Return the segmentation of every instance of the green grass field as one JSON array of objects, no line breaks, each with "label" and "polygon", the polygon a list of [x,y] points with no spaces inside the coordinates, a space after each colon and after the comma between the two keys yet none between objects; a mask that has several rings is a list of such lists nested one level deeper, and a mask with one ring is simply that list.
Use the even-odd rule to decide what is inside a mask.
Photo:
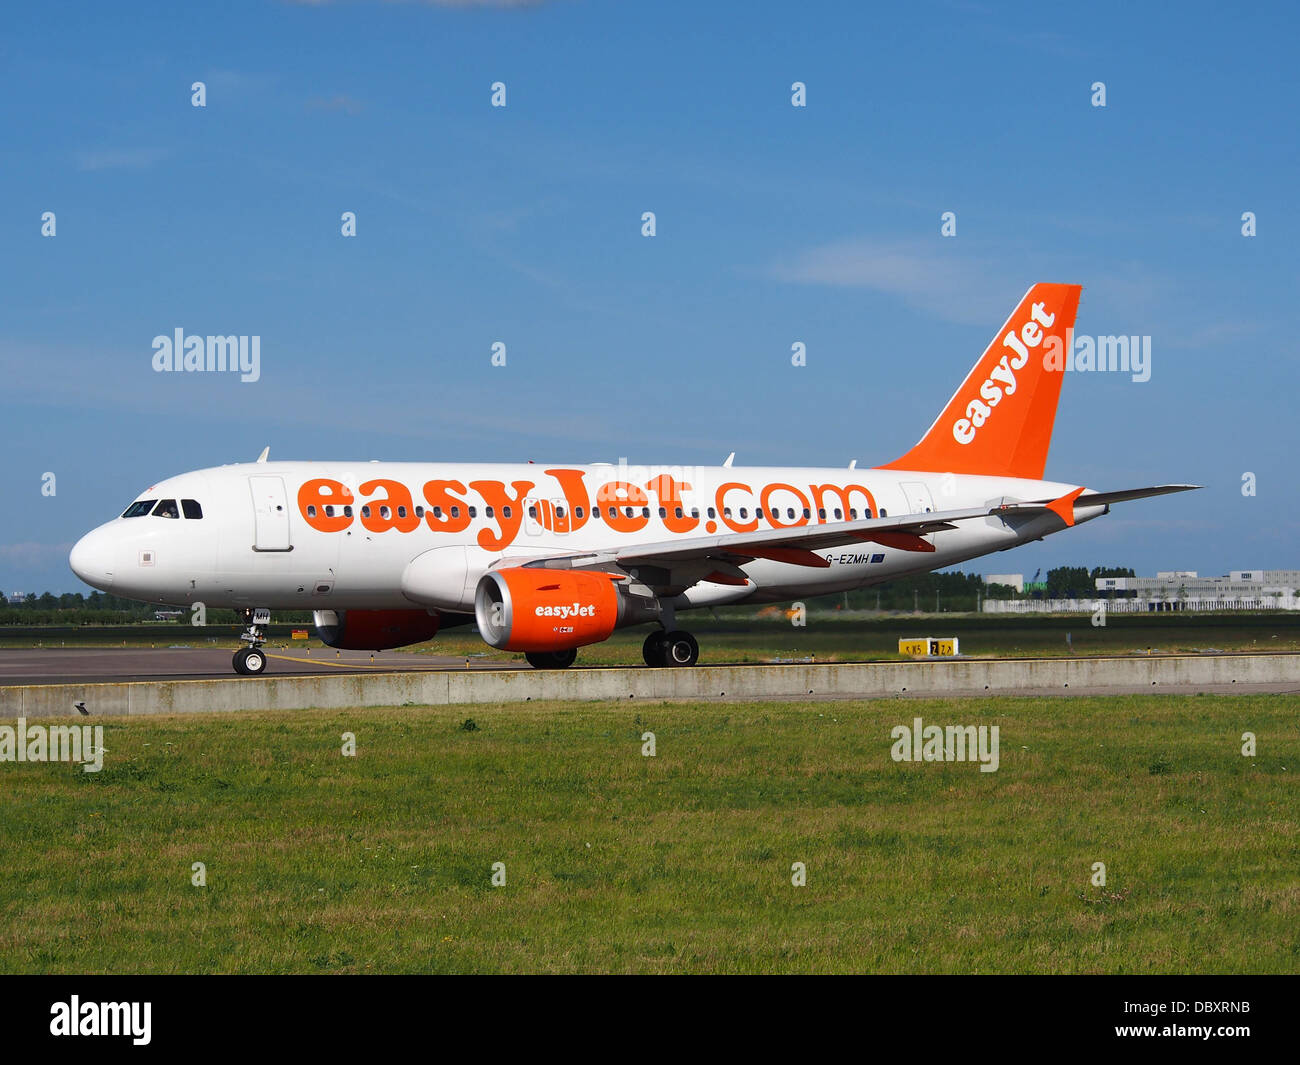
[{"label": "green grass field", "polygon": [[[107,719],[105,769],[93,775],[67,764],[0,764],[5,813],[0,825],[0,972],[42,972],[1293,972],[1300,968],[1299,696],[1057,699],[901,700],[791,704],[546,704]],[[1000,726],[1001,769],[982,774],[975,763],[894,763],[889,730],[918,716],[928,723]],[[1258,756],[1241,756],[1242,732],[1258,735]],[[342,757],[342,733],[356,733],[357,756]],[[206,863],[207,886],[191,886],[193,862]],[[806,863],[807,886],[791,884],[792,862]],[[641,734],[655,732],[657,756],[643,757]],[[1091,884],[1093,862],[1107,864],[1106,887]],[[505,862],[506,885],[491,886],[493,862]]]}]

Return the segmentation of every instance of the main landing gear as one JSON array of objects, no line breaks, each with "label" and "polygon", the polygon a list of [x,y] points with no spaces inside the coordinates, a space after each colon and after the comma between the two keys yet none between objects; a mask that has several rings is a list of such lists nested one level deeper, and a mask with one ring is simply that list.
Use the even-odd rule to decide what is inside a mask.
[{"label": "main landing gear", "polygon": [[233,655],[233,664],[235,672],[241,675],[254,676],[264,673],[267,665],[267,660],[262,648],[267,639],[262,627],[270,623],[270,610],[262,608],[254,610],[249,608],[243,611],[245,630],[239,637],[249,645],[240,649]]},{"label": "main landing gear", "polygon": [[566,650],[550,652],[525,652],[525,658],[534,669],[565,669],[572,665],[576,659],[577,652],[575,648]]},{"label": "main landing gear", "polygon": [[647,666],[662,667],[692,666],[696,664],[699,654],[699,647],[695,638],[689,633],[681,630],[667,631],[659,630],[648,635],[643,645],[643,657]]}]

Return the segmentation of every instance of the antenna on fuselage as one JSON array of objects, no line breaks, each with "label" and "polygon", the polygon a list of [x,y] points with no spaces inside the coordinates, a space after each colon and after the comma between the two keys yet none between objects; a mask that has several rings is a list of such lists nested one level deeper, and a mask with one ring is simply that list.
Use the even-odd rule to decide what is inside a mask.
[{"label": "antenna on fuselage", "polygon": [[735,457],[735,452],[733,451],[722,464],[724,468],[730,468],[732,464]]},{"label": "antenna on fuselage", "polygon": [[855,459],[850,462],[848,469],[852,470],[856,468],[857,459]]},{"label": "antenna on fuselage", "polygon": [[269,455],[269,444],[262,451],[256,461],[257,464],[266,463]]}]

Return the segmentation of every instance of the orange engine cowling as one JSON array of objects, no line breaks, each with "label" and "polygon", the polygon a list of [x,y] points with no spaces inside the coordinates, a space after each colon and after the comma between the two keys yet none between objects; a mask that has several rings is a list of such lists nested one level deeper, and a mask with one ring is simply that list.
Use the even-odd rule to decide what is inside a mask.
[{"label": "orange engine cowling", "polygon": [[475,614],[481,638],[493,647],[515,651],[561,651],[599,642],[609,637],[621,620],[621,605],[615,575],[594,571],[529,568],[507,568],[486,573],[478,582],[475,598]]},{"label": "orange engine cowling", "polygon": [[318,634],[326,645],[340,649],[381,650],[422,642],[433,638],[439,627],[439,617],[424,610],[395,610],[380,610],[314,611],[314,621]]}]

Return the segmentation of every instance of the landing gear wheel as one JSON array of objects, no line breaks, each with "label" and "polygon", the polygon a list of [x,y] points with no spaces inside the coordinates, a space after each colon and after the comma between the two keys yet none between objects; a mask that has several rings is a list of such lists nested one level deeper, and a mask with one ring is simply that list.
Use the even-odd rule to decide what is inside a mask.
[{"label": "landing gear wheel", "polygon": [[643,658],[647,666],[654,667],[662,667],[666,665],[666,633],[661,630],[656,630],[648,635],[643,644]]},{"label": "landing gear wheel", "polygon": [[683,631],[673,631],[664,635],[664,664],[671,667],[686,666],[692,666],[696,664],[699,654],[699,649],[697,641],[690,633]]},{"label": "landing gear wheel", "polygon": [[234,670],[241,675],[259,675],[265,672],[267,664],[266,658],[261,649],[266,640],[264,628],[270,621],[270,612],[268,608],[243,609],[245,629],[239,638],[249,645],[235,653],[233,660]]},{"label": "landing gear wheel", "polygon": [[525,658],[534,669],[565,669],[572,665],[576,659],[577,652],[575,648],[566,650],[550,652],[525,652]]},{"label": "landing gear wheel", "polygon": [[242,675],[259,675],[265,671],[267,663],[265,656],[260,650],[252,648],[243,648],[236,652],[233,658],[234,671]]}]

